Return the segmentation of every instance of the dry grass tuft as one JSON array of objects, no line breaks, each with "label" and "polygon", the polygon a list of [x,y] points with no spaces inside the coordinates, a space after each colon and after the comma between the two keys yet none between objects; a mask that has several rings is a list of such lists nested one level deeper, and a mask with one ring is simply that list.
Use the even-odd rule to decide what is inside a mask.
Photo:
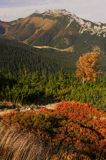
[{"label": "dry grass tuft", "polygon": [[30,133],[25,133],[22,131],[17,131],[17,129],[13,128],[1,127],[0,130],[1,141],[0,142],[0,153],[3,159],[4,160],[31,160],[40,159],[38,160],[46,159],[46,154],[44,155],[43,153],[47,153],[45,152],[45,148],[43,142],[36,138],[34,134]]}]

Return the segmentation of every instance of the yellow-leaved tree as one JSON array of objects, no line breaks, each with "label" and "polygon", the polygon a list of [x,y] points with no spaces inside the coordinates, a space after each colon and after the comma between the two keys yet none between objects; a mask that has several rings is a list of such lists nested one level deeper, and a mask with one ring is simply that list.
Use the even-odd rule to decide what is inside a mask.
[{"label": "yellow-leaved tree", "polygon": [[96,79],[100,73],[99,67],[98,63],[100,55],[100,49],[97,47],[95,47],[92,51],[85,54],[81,56],[80,57],[76,64],[76,77],[77,77],[82,80],[83,84],[85,82],[92,81],[96,81]]}]

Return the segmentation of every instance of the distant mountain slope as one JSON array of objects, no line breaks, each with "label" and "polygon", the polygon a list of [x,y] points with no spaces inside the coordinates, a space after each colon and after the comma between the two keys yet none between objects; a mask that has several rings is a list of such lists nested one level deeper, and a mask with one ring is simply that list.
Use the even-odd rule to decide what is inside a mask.
[{"label": "distant mountain slope", "polygon": [[[50,10],[43,13],[35,13],[25,18],[21,18],[17,20],[10,22],[4,22],[0,21],[0,35],[4,37],[8,37],[25,43],[31,46],[35,46],[36,54],[40,53],[39,55],[42,60],[45,64],[46,67],[50,61],[50,65],[52,65],[51,61],[57,65],[52,66],[58,66],[58,64],[62,67],[65,65],[66,68],[70,66],[71,66],[72,70],[75,69],[75,64],[79,57],[83,54],[90,50],[95,46],[96,46],[100,47],[101,51],[100,61],[101,67],[103,71],[106,71],[106,24],[100,23],[96,23],[85,20],[82,19],[70,13],[65,10],[56,10],[52,11]],[[36,65],[33,58],[31,59],[29,63],[29,59],[28,58],[28,63],[31,65]],[[42,57],[44,56],[49,57],[48,63],[46,65],[46,60]],[[31,57],[35,56],[32,52],[33,49],[31,47]],[[21,51],[24,50],[24,45],[21,44]],[[29,54],[29,49],[27,45],[26,53]],[[71,52],[71,55],[64,54],[64,52]],[[16,46],[12,45],[12,48],[17,48],[17,43]],[[57,54],[61,52],[61,55]],[[52,56],[49,55],[52,53]],[[66,64],[63,62],[66,61]],[[66,57],[70,57],[69,59]],[[61,64],[61,60],[62,58],[62,62]]]},{"label": "distant mountain slope", "polygon": [[18,39],[19,40],[31,45],[43,45],[52,46],[58,48],[66,48],[72,46],[73,44],[77,50],[77,45],[81,46],[79,47],[81,48],[86,50],[86,49],[85,45],[90,48],[94,45],[99,45],[102,49],[106,51],[106,48],[103,46],[106,46],[106,24],[100,23],[96,23],[85,20],[82,19],[70,13],[65,10],[55,10],[53,11],[49,10],[49,11],[42,13],[35,13],[25,18],[23,18],[10,22],[0,22],[0,34]]},{"label": "distant mountain slope", "polygon": [[20,43],[15,40],[11,40],[3,38],[0,38],[0,69],[7,69],[14,72],[18,71],[21,68],[25,67],[31,71],[38,71],[42,72],[47,70],[49,72],[56,72],[64,68],[64,70],[68,70],[70,67],[70,63],[71,55],[60,52],[62,53],[60,53],[53,49],[49,48],[44,48],[38,49],[40,48],[34,48],[22,43]]}]

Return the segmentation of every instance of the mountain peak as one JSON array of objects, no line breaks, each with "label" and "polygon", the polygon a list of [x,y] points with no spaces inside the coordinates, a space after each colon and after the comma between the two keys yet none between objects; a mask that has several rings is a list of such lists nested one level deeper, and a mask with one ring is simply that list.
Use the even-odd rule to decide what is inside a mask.
[{"label": "mountain peak", "polygon": [[4,35],[9,35],[14,37],[14,33],[15,33],[15,37],[18,37],[18,39],[25,42],[26,43],[33,44],[37,44],[37,40],[38,38],[38,43],[43,40],[44,44],[42,45],[48,45],[48,43],[54,43],[52,44],[56,46],[58,45],[54,42],[60,37],[64,37],[65,38],[61,38],[62,42],[62,46],[65,42],[66,46],[69,46],[71,37],[75,35],[82,35],[87,33],[90,36],[94,35],[97,37],[101,37],[106,38],[106,24],[100,23],[95,23],[88,20],[85,20],[69,12],[65,9],[55,9],[53,10],[49,10],[42,12],[36,11],[31,15],[22,19],[19,19],[15,21],[11,22],[7,24],[7,23],[0,22],[0,34]]},{"label": "mountain peak", "polygon": [[45,15],[59,16],[64,15],[70,15],[72,14],[65,9],[54,9],[52,10],[48,10],[42,13]]}]

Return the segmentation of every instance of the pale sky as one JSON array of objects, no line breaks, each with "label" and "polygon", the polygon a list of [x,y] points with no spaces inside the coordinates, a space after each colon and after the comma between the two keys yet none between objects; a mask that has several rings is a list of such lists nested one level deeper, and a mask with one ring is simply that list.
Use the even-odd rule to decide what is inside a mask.
[{"label": "pale sky", "polygon": [[102,22],[106,23],[106,0],[0,0],[0,19],[6,21],[10,21],[15,19],[20,18],[27,16],[31,14],[37,10],[43,11],[49,9],[66,9],[72,13],[75,14],[80,17],[85,19],[90,20],[97,22]]}]

